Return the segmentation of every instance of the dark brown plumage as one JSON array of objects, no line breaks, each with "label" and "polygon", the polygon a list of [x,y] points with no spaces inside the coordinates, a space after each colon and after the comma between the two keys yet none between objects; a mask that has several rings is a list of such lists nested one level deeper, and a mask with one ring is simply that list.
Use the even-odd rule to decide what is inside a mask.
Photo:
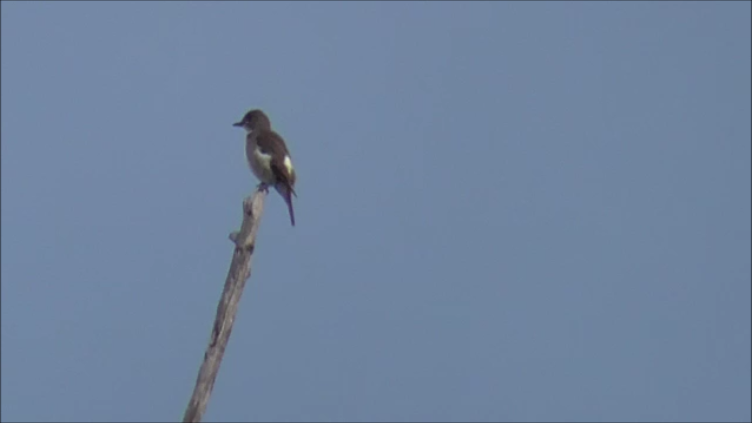
[{"label": "dark brown plumage", "polygon": [[292,196],[297,196],[294,189],[296,176],[291,157],[284,140],[281,136],[271,129],[271,122],[263,111],[255,109],[248,112],[241,121],[234,124],[234,126],[243,126],[248,133],[246,139],[246,153],[251,169],[267,189],[269,185],[273,185],[277,192],[282,196],[288,207],[292,225],[295,226],[294,212],[292,202]]},{"label": "dark brown plumage", "polygon": [[294,212],[292,202],[292,195],[297,196],[294,190],[296,175],[293,168],[288,169],[284,162],[285,158],[292,159],[284,141],[280,135],[270,129],[259,129],[256,138],[257,147],[262,154],[271,155],[270,166],[274,179],[273,185],[287,203],[292,226],[295,226]]}]

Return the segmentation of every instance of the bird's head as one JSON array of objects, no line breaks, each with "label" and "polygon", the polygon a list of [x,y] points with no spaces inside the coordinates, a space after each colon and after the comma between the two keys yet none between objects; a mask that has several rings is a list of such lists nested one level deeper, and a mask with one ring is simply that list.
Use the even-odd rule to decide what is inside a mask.
[{"label": "bird's head", "polygon": [[271,129],[271,124],[269,119],[267,115],[262,111],[258,109],[253,109],[245,114],[242,120],[233,124],[233,126],[239,127],[243,127],[247,132],[251,132],[255,130],[263,128],[267,129]]}]

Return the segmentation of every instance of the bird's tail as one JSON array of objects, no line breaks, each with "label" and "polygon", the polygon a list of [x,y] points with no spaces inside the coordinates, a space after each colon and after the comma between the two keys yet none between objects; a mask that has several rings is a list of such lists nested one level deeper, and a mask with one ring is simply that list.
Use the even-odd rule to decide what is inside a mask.
[{"label": "bird's tail", "polygon": [[288,185],[284,184],[277,184],[275,187],[286,203],[288,207],[290,217],[292,226],[295,227],[295,222],[294,211],[292,201],[292,195],[295,194],[293,188]]}]

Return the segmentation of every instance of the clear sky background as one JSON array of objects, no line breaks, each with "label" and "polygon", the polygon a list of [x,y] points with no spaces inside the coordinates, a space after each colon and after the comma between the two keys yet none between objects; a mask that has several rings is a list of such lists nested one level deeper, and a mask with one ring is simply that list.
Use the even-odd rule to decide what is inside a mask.
[{"label": "clear sky background", "polygon": [[290,146],[299,177],[295,229],[278,194],[268,198],[250,278],[205,418],[209,421],[392,421],[397,420],[750,421],[750,3],[417,2],[413,3],[2,2],[2,416],[4,421],[175,421],[181,419],[196,380],[233,250],[227,234],[240,226],[242,200],[257,184],[245,163],[243,131],[230,126],[251,108],[262,107]]}]

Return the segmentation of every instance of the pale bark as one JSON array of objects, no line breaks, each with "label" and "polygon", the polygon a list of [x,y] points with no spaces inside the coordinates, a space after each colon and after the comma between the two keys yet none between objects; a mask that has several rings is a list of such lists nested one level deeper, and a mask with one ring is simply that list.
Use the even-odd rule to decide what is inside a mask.
[{"label": "pale bark", "polygon": [[207,406],[232,329],[238,306],[246,281],[250,277],[252,256],[255,245],[255,240],[263,210],[266,191],[261,187],[251,196],[246,198],[243,203],[243,219],[240,231],[230,233],[230,239],[236,244],[231,263],[217,311],[209,343],[199,372],[194,390],[184,415],[183,422],[200,422]]}]

